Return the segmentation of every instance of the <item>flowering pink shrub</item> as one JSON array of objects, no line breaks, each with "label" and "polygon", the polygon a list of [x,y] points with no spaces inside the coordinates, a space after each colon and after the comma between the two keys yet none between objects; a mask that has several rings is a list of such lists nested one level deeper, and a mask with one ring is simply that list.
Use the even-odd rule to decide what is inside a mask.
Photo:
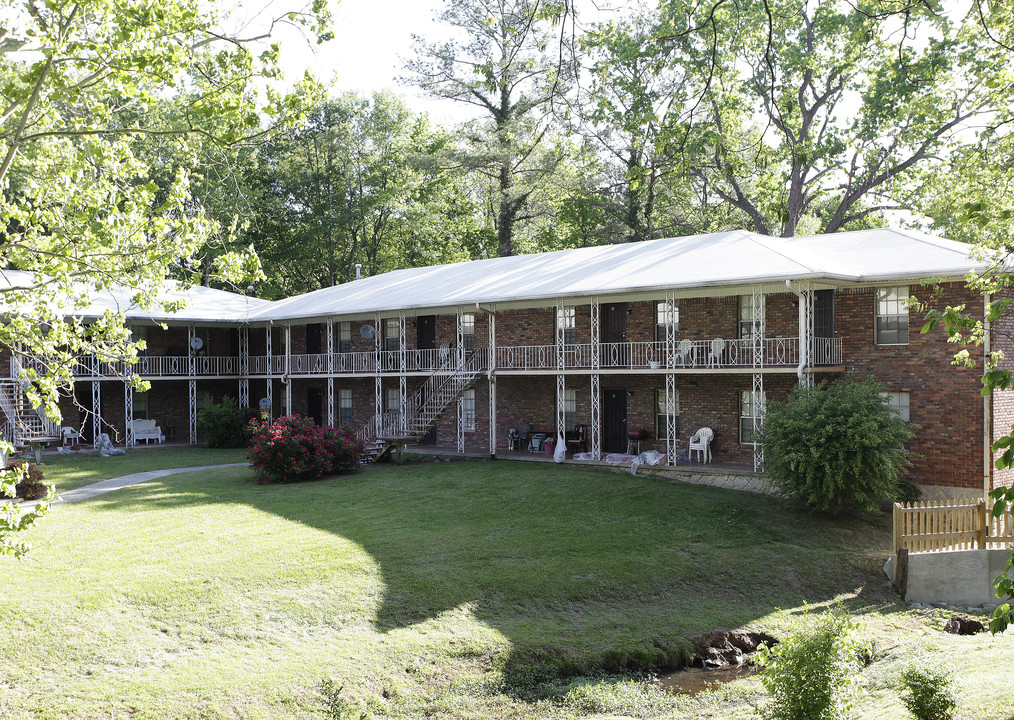
[{"label": "flowering pink shrub", "polygon": [[261,419],[252,420],[249,427],[251,436],[248,458],[256,473],[258,483],[289,483],[317,479],[328,475],[348,473],[357,470],[363,450],[363,445],[348,428],[336,429],[330,426],[319,426],[310,418],[294,415],[280,417],[273,424]]}]

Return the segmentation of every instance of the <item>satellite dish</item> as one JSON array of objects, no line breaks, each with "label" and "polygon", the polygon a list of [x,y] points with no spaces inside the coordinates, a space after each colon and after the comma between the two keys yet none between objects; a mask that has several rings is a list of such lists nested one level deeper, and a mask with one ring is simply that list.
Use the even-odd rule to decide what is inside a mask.
[{"label": "satellite dish", "polygon": [[194,336],[190,341],[190,346],[194,351],[199,350],[203,347],[204,343],[202,338]]},{"label": "satellite dish", "polygon": [[376,338],[376,330],[372,325],[368,324],[363,324],[360,329],[360,333],[363,338],[369,340]]},{"label": "satellite dish", "polygon": [[266,410],[270,409],[271,405],[271,400],[266,397],[262,397],[259,402],[259,406],[261,410]]}]

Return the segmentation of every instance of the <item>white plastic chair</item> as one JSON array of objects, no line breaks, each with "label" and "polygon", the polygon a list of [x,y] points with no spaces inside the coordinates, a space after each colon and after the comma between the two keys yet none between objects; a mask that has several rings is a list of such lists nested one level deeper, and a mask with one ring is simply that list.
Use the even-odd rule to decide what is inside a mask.
[{"label": "white plastic chair", "polygon": [[79,433],[74,427],[62,427],[61,430],[63,444],[64,446],[77,444],[79,441]]},{"label": "white plastic chair", "polygon": [[706,463],[710,463],[712,459],[712,454],[710,449],[710,445],[714,435],[713,429],[706,427],[702,427],[690,438],[689,445],[689,453],[692,459],[694,450],[698,452],[698,460],[702,460]]},{"label": "white plastic chair", "polygon": [[710,351],[708,357],[708,365],[711,367],[716,367],[722,365],[722,360],[726,346],[726,340],[719,338],[711,340]]},{"label": "white plastic chair", "polygon": [[695,365],[693,354],[693,342],[687,339],[683,339],[677,345],[677,355],[684,366],[688,365]]}]

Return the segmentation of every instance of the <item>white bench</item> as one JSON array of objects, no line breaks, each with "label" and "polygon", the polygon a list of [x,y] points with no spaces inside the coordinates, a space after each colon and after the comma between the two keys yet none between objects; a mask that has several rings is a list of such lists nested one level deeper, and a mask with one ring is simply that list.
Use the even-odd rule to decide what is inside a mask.
[{"label": "white bench", "polygon": [[165,440],[161,427],[157,425],[155,419],[133,419],[128,425],[128,432],[134,444],[143,439],[147,443],[151,440],[155,440],[161,443]]}]

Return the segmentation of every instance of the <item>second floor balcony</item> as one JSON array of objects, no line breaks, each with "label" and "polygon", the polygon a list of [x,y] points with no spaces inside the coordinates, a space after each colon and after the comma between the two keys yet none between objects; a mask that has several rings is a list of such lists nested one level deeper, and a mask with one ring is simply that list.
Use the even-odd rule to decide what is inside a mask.
[{"label": "second floor balcony", "polygon": [[[647,370],[694,372],[758,368],[796,368],[800,362],[799,338],[740,339],[679,340],[672,349],[663,342],[599,343],[597,352],[591,344],[499,346],[493,354],[495,371]],[[147,378],[217,378],[283,376],[338,376],[435,372],[456,364],[459,356],[455,348],[389,351],[250,356],[244,361],[240,356],[142,356],[133,367],[119,363],[102,363],[90,358],[79,359],[74,372],[78,379],[122,377],[126,374],[135,373]],[[839,366],[843,364],[841,338],[813,338],[807,366]],[[478,347],[479,361],[484,371],[490,368],[490,350]],[[41,363],[23,357],[22,364],[42,372]],[[12,361],[11,377],[19,375],[18,361]]]}]

